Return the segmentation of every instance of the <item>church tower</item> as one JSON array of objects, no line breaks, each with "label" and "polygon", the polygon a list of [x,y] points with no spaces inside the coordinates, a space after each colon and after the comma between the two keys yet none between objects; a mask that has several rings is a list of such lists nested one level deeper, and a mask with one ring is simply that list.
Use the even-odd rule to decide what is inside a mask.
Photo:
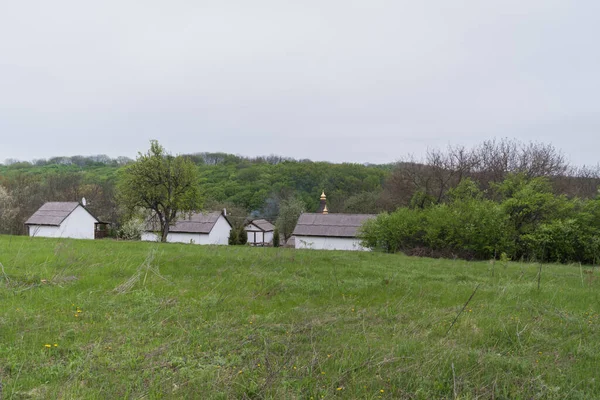
[{"label": "church tower", "polygon": [[320,203],[319,208],[317,212],[321,214],[328,214],[328,210],[327,205],[326,196],[323,190],[321,197],[320,198]]}]

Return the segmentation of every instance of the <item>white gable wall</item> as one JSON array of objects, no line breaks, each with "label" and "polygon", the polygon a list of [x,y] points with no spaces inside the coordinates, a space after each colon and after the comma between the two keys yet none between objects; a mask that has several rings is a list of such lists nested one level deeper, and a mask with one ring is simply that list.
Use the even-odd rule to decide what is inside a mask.
[{"label": "white gable wall", "polygon": [[359,238],[343,238],[331,237],[309,236],[300,236],[296,235],[295,240],[295,249],[336,250],[365,251],[369,251],[369,249],[361,246]]},{"label": "white gable wall", "polygon": [[230,235],[231,227],[223,215],[220,215],[217,221],[208,236],[208,243],[202,243],[205,244],[228,245],[229,235]]},{"label": "white gable wall", "polygon": [[259,243],[263,243],[264,241],[264,236],[262,231],[255,225],[251,223],[244,228],[247,232],[248,239],[248,243],[252,244]]},{"label": "white gable wall", "polygon": [[[255,225],[251,223],[245,227],[248,237],[248,243],[252,244],[259,243],[272,243],[273,237],[273,232],[264,232],[259,228]],[[254,238],[256,234],[256,239]]]},{"label": "white gable wall", "polygon": [[97,221],[93,216],[80,205],[57,227],[51,226],[29,225],[29,235],[37,237],[67,238],[84,239],[94,239],[95,222]]}]

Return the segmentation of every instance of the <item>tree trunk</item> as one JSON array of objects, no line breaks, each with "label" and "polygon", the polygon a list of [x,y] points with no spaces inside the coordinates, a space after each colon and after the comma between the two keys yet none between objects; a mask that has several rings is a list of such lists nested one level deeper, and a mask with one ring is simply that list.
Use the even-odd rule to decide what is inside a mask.
[{"label": "tree trunk", "polygon": [[170,221],[167,216],[166,218],[165,216],[163,227],[162,225],[162,229],[161,242],[163,243],[167,242],[167,238],[169,231],[170,225]]},{"label": "tree trunk", "polygon": [[167,241],[167,237],[169,230],[170,224],[167,216],[164,216],[160,213],[158,213],[160,223],[161,233],[161,242],[164,243]]}]

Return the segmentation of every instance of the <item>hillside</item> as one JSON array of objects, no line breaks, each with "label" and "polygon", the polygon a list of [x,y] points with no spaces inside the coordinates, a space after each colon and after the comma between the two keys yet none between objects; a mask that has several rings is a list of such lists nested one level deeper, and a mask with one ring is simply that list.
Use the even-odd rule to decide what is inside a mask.
[{"label": "hillside", "polygon": [[[259,159],[249,159],[228,155],[219,158],[193,159],[197,166],[199,177],[198,184],[207,209],[236,208],[245,215],[259,215],[272,220],[276,218],[280,201],[290,197],[299,197],[310,211],[317,208],[319,197],[323,189],[327,190],[331,209],[339,211],[358,211],[373,210],[375,205],[364,199],[364,194],[378,196],[391,169],[390,165],[333,164],[324,162],[285,160],[278,162]],[[118,227],[123,221],[123,216],[115,197],[116,186],[122,166],[115,162],[97,163],[87,164],[55,164],[33,165],[26,163],[17,163],[10,165],[0,165],[0,189],[5,188],[16,205],[15,217],[7,222],[0,221],[0,233],[25,234],[23,222],[46,201],[77,201],[86,196],[91,211],[102,220],[114,223]]]},{"label": "hillside", "polygon": [[[538,264],[449,261],[371,253],[300,251],[270,248],[216,247],[130,242],[61,240],[0,236],[0,305],[0,377],[4,398],[266,398],[270,399],[353,398],[514,398],[587,399],[600,397],[597,373],[600,357],[599,271],[591,267],[544,265],[538,290]],[[477,286],[478,290],[453,327],[453,321]]]}]

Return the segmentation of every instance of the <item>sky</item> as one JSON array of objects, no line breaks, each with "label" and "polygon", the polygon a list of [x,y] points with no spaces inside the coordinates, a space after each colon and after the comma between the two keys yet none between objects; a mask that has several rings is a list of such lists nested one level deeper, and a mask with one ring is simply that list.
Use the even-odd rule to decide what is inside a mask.
[{"label": "sky", "polygon": [[300,0],[176,0],[162,1],[0,0],[0,161],[10,158],[25,160],[63,156],[102,154],[133,157],[149,148],[149,140],[156,139],[173,154],[217,151],[251,156],[275,154],[289,157],[338,162],[382,163],[396,161],[409,154],[422,157],[428,149],[456,145],[473,146],[487,139],[502,138],[549,143],[560,149],[573,165],[596,165],[600,160],[600,39],[599,0],[420,0]]}]

